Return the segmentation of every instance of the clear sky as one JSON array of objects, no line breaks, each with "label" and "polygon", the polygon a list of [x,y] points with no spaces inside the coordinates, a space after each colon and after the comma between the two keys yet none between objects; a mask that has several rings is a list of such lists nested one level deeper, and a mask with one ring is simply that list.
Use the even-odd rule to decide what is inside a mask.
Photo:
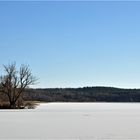
[{"label": "clear sky", "polygon": [[7,64],[10,62],[16,61],[17,65],[24,64],[29,64],[32,71],[39,79],[39,83],[35,87],[72,87],[95,86],[108,86],[130,88],[140,88],[140,2],[113,2],[109,1],[99,2],[91,1],[93,2],[82,2],[78,1],[64,2],[57,1],[49,2],[50,1],[44,2],[4,2],[0,1],[0,72],[2,72],[1,64]]}]

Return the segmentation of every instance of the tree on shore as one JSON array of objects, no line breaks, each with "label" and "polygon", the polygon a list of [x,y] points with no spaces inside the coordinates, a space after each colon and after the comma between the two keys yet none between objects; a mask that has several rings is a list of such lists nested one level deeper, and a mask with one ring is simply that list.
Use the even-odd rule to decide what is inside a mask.
[{"label": "tree on shore", "polygon": [[[17,64],[13,63],[8,65],[3,65],[4,67],[5,75],[0,76],[0,92],[6,95],[8,99],[9,104],[9,108],[13,109],[16,108],[20,108],[22,105],[22,97],[25,90],[28,86],[35,84],[36,80],[37,80],[36,77],[33,76],[31,71],[28,65],[21,65],[19,69],[20,70],[17,70],[16,65]],[[18,103],[18,107],[17,105]]]}]

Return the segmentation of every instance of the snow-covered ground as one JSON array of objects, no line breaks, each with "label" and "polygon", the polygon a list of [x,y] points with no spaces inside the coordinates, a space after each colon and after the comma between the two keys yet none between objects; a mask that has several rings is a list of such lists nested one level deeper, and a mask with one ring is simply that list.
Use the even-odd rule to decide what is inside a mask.
[{"label": "snow-covered ground", "polygon": [[29,140],[87,140],[140,140],[140,103],[48,103],[48,104],[44,103],[33,110],[0,110],[0,140],[6,139],[7,140],[24,140],[22,139]]}]

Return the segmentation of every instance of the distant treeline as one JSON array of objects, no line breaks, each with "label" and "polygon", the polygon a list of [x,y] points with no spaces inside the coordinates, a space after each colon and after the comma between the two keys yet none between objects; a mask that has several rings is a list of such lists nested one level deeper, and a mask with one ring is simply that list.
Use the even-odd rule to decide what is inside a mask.
[{"label": "distant treeline", "polygon": [[124,89],[108,87],[85,87],[83,88],[67,88],[41,89],[29,89],[25,91],[24,98],[25,100],[36,101],[55,102],[140,102],[140,89]]}]

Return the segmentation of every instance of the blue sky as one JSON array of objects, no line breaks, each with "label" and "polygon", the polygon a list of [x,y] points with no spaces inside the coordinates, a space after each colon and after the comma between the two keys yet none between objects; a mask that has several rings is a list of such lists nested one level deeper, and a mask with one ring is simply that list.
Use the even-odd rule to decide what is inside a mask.
[{"label": "blue sky", "polygon": [[6,64],[10,62],[16,61],[17,65],[24,64],[29,64],[33,74],[39,78],[39,83],[34,87],[72,87],[95,86],[108,86],[130,88],[140,88],[140,2],[120,2],[102,1],[98,2],[94,1],[87,2],[73,1],[66,2],[62,1],[26,2],[4,2],[0,1],[0,70],[2,73],[2,64]]}]

